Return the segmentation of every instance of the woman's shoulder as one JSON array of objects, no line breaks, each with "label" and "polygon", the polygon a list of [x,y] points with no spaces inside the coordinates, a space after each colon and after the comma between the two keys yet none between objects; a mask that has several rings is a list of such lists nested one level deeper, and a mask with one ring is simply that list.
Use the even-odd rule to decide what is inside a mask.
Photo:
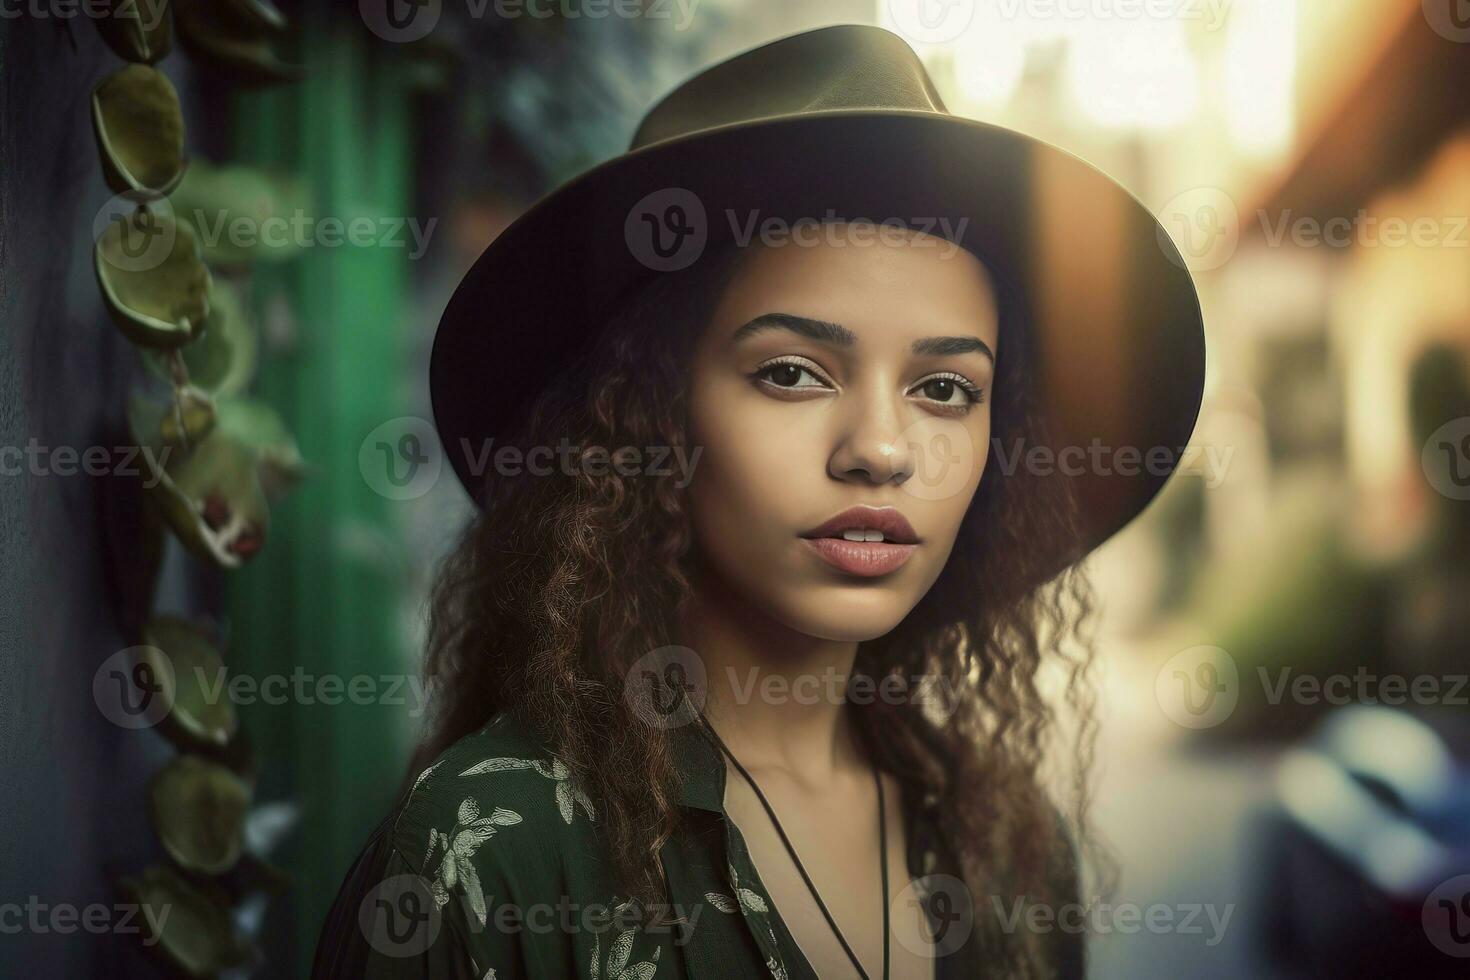
[{"label": "woman's shoulder", "polygon": [[391,833],[395,846],[414,869],[431,878],[449,851],[456,855],[449,863],[492,860],[514,864],[519,872],[565,863],[569,849],[588,849],[596,816],[592,801],[576,784],[570,771],[530,731],[507,712],[492,717],[484,726],[453,743],[419,773],[393,818]]},{"label": "woman's shoulder", "polygon": [[597,862],[582,858],[595,853],[592,802],[574,786],[568,770],[523,727],[504,714],[452,744],[419,773],[410,788],[375,831],[347,875],[322,929],[312,975],[317,978],[366,977],[525,977],[527,960],[565,955],[560,947],[533,953],[522,944],[543,944],[543,939],[517,926],[526,909],[554,906],[557,895],[580,895],[594,879]]}]

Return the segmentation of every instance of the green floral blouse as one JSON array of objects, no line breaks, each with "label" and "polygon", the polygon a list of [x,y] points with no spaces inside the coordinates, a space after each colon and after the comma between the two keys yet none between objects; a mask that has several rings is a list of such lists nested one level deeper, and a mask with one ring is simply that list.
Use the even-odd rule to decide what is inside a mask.
[{"label": "green floral blouse", "polygon": [[[816,976],[766,893],[739,831],[723,810],[726,769],[721,754],[697,724],[671,731],[683,785],[678,803],[690,811],[689,829],[671,840],[660,853],[670,890],[664,907],[641,907],[619,894],[596,835],[598,814],[592,801],[570,780],[568,770],[505,713],[449,748],[418,777],[412,789],[373,833],[345,880],[323,926],[312,969],[314,978],[474,980],[644,980],[760,978],[815,980]],[[933,802],[906,792],[904,801],[910,832],[906,861],[915,880],[908,891],[929,915],[936,980],[967,979],[986,973],[960,906],[967,900],[933,822]],[[1080,936],[1057,936],[1056,976],[1082,975]]]}]

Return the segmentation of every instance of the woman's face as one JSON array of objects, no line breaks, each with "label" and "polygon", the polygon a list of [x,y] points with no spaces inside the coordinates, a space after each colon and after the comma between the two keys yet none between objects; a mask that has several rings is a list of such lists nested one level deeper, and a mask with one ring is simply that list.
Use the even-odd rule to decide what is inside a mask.
[{"label": "woman's face", "polygon": [[986,464],[998,326],[990,279],[978,258],[944,240],[918,232],[852,241],[839,224],[819,244],[766,246],[750,254],[722,297],[693,354],[690,393],[691,442],[701,450],[689,489],[697,550],[719,581],[789,628],[823,639],[864,641],[886,634],[916,605],[941,573]]}]

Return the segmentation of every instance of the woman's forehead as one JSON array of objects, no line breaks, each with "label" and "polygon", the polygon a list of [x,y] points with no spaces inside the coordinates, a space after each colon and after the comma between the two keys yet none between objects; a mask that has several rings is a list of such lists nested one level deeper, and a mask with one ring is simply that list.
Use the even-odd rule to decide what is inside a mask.
[{"label": "woman's forehead", "polygon": [[728,334],[753,318],[776,311],[839,323],[860,339],[876,332],[883,337],[906,340],[939,335],[979,335],[993,350],[997,339],[996,304],[990,276],[983,263],[969,251],[943,239],[915,232],[859,243],[836,236],[802,244],[789,243],[754,247],[727,288],[714,320]]}]

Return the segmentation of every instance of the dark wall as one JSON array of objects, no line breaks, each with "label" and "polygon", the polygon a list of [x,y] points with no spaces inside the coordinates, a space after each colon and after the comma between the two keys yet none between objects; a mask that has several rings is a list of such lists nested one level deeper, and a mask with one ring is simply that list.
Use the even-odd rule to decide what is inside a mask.
[{"label": "dark wall", "polygon": [[[104,555],[103,490],[117,481],[86,475],[60,475],[56,456],[39,454],[40,466],[16,457],[14,448],[117,446],[126,395],[139,370],[136,355],[103,313],[92,271],[92,222],[110,194],[101,177],[90,124],[90,87],[122,63],[103,45],[88,20],[15,18],[10,8],[0,23],[0,751],[0,975],[41,977],[154,976],[136,936],[119,934],[112,874],[135,872],[158,856],[146,815],[146,780],[172,753],[156,732],[123,730],[107,721],[92,698],[93,673],[106,658],[128,645],[117,614],[115,582]],[[106,904],[110,926],[91,933],[78,925],[86,905]],[[191,605],[176,586],[164,590],[175,608]]]}]

